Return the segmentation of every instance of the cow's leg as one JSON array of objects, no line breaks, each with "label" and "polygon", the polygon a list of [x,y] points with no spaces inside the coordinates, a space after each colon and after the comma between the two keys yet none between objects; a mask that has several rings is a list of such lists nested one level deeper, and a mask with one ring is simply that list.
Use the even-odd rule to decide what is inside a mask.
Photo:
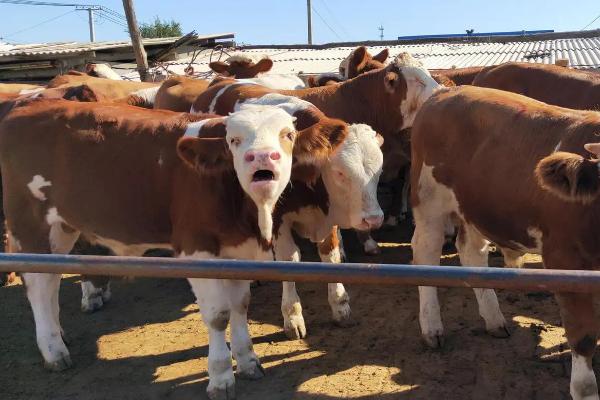
[{"label": "cow's leg", "polygon": [[[282,282],[282,298],[281,309],[284,320],[284,331],[287,337],[291,339],[298,339],[306,337],[306,331],[305,322],[302,313],[302,308],[299,297],[296,290],[294,282]],[[280,228],[274,244],[275,258],[278,261],[287,261],[300,262],[300,257],[299,249],[293,238],[290,225],[285,221]]]},{"label": "cow's leg", "polygon": [[100,310],[104,305],[110,301],[112,295],[110,287],[110,278],[101,276],[96,277],[88,276],[82,276],[81,285],[82,292],[81,309],[83,312],[90,313]]},{"label": "cow's leg", "polygon": [[[30,302],[36,326],[36,336],[38,347],[44,359],[46,368],[55,371],[66,369],[72,365],[69,353],[63,339],[64,333],[60,325],[59,310],[59,292],[61,275],[57,274],[24,273],[22,277],[26,288],[27,297]],[[12,252],[47,253],[60,254],[69,254],[80,233],[72,229],[64,224],[54,208],[46,215],[46,221],[41,227],[37,224],[31,226],[38,225],[38,229],[29,231],[30,235],[18,239],[9,231],[9,242],[15,243],[9,247]],[[18,227],[24,231],[23,227]]]},{"label": "cow's leg", "polygon": [[599,400],[597,381],[592,366],[592,359],[597,344],[598,324],[595,317],[593,299],[593,295],[589,294],[564,293],[556,295],[568,342],[571,349],[572,363],[570,390],[571,395],[574,400]]},{"label": "cow's leg", "polygon": [[[332,312],[332,317],[335,323],[341,326],[347,326],[350,321],[351,311],[349,302],[350,298],[342,283],[328,283],[328,299]],[[318,249],[321,261],[329,263],[338,263],[342,262],[341,243],[341,235],[337,226],[334,226],[329,234],[322,242],[318,243]]]},{"label": "cow's leg", "polygon": [[[112,294],[110,284],[110,278],[105,276],[93,276],[95,277],[82,276],[81,284],[82,292],[81,309],[83,312],[90,313],[100,310],[104,305],[110,301]],[[142,253],[125,248],[125,249],[114,249],[109,249],[114,255],[124,257],[130,256],[133,257],[139,257],[143,256],[143,251]]]},{"label": "cow's leg", "polygon": [[231,312],[230,301],[225,281],[214,279],[187,279],[195,295],[204,322],[208,329],[209,335],[209,344],[208,367],[209,383],[207,389],[208,397],[212,400],[235,399],[235,381],[232,366],[231,354],[226,342],[225,332],[230,319]]},{"label": "cow's leg", "polygon": [[253,350],[253,346],[250,334],[248,328],[247,313],[250,300],[250,281],[225,281],[231,305],[231,315],[230,319],[231,327],[231,348],[237,364],[236,375],[243,379],[258,379],[264,376],[264,370],[261,365],[258,357]]},{"label": "cow's leg", "polygon": [[[470,225],[463,223],[457,236],[456,245],[462,265],[467,266],[488,266],[488,262],[489,242],[476,230]],[[506,327],[506,322],[501,312],[495,291],[492,289],[487,289],[475,288],[474,290],[477,300],[479,308],[479,313],[485,322],[487,332],[494,337],[508,337],[509,333]]]},{"label": "cow's leg", "polygon": [[365,254],[370,255],[377,255],[381,253],[378,243],[371,237],[370,231],[356,231],[357,237],[359,241],[363,246]]},{"label": "cow's leg", "polygon": [[[412,238],[413,264],[420,265],[439,265],[444,241],[444,228],[445,216],[441,215],[428,215],[425,205],[413,208],[413,215],[415,219],[415,230]],[[423,338],[428,345],[435,348],[443,345],[443,326],[441,318],[438,296],[436,287],[419,286],[420,313],[419,318]]]}]

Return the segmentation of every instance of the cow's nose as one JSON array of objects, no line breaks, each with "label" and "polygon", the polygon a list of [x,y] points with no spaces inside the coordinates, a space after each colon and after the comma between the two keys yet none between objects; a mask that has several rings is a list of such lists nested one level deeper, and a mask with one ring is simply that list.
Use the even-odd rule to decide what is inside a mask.
[{"label": "cow's nose", "polygon": [[383,215],[379,214],[374,214],[376,215],[370,215],[362,219],[365,222],[367,226],[368,224],[369,229],[376,229],[380,227],[382,225],[383,221]]},{"label": "cow's nose", "polygon": [[281,154],[276,150],[248,150],[244,155],[244,160],[250,163],[255,161],[255,160],[261,163],[268,163],[272,161],[277,161],[281,159]]}]

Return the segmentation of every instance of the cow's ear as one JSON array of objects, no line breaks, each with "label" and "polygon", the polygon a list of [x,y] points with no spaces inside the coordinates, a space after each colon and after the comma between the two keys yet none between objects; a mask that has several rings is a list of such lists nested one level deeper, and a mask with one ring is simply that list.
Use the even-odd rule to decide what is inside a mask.
[{"label": "cow's ear", "polygon": [[179,157],[183,160],[185,164],[199,173],[205,175],[213,175],[228,171],[233,169],[233,162],[231,153],[227,145],[225,138],[208,138],[184,137],[179,139],[177,146],[177,150]]},{"label": "cow's ear", "polygon": [[367,50],[365,46],[360,46],[353,51],[351,58],[348,64],[348,71],[346,71],[347,77],[350,78],[356,77],[360,72],[358,71],[362,71],[368,60],[368,55]]},{"label": "cow's ear", "polygon": [[227,63],[220,61],[213,61],[215,62],[210,62],[209,65],[210,69],[219,74],[228,73],[229,66]]},{"label": "cow's ear", "polygon": [[377,61],[381,62],[383,65],[387,59],[389,55],[389,50],[386,48],[374,56],[372,58]]},{"label": "cow's ear", "polygon": [[546,157],[540,161],[536,167],[535,174],[539,185],[553,194],[565,201],[588,203],[594,200],[597,196],[600,190],[600,179],[598,165],[598,160],[589,160],[584,158],[578,154],[563,152],[557,152]]},{"label": "cow's ear", "polygon": [[320,122],[299,132],[296,141],[294,145],[293,154],[298,163],[303,164],[311,164],[319,168],[327,161],[330,155],[344,140],[348,133],[346,124],[333,120],[330,122],[324,123]]},{"label": "cow's ear", "polygon": [[273,61],[269,58],[263,58],[257,62],[253,68],[256,74],[260,73],[264,73],[269,71],[272,69],[273,65]]}]

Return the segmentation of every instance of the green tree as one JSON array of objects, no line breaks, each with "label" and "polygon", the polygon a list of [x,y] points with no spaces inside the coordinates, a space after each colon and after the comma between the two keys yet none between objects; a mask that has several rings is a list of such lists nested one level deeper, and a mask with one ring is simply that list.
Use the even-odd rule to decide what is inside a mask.
[{"label": "green tree", "polygon": [[167,37],[182,36],[181,24],[173,20],[169,21],[165,20],[161,20],[157,15],[152,23],[142,23],[140,26],[141,37],[146,38],[158,38]]}]

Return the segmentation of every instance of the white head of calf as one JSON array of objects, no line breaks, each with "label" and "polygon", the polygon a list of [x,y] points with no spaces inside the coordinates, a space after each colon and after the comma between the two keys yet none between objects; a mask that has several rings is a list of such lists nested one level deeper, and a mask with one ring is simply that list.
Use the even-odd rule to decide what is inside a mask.
[{"label": "white head of calf", "polygon": [[[292,161],[293,146],[296,134],[293,117],[279,108],[268,106],[247,105],[241,107],[240,111],[234,113],[229,116],[226,123],[226,139],[230,150],[233,156],[233,162],[236,173],[242,187],[261,211],[271,213],[276,202],[290,180]],[[272,222],[258,220],[266,239],[270,239],[270,226],[264,225]]]},{"label": "white head of calf", "polygon": [[348,128],[348,133],[345,139],[329,157],[329,161],[323,165],[322,172],[323,180],[328,190],[330,201],[330,212],[338,225],[343,228],[353,228],[361,230],[374,229],[378,228],[383,220],[383,212],[377,200],[377,187],[383,164],[383,157],[380,147],[383,143],[383,138],[374,131],[370,126],[363,124],[350,124]]}]

